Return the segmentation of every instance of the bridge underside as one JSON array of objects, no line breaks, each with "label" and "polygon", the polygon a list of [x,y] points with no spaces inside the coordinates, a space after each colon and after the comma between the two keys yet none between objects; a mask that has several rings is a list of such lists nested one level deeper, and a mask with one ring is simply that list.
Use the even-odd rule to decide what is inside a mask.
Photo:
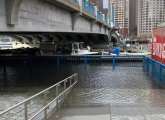
[{"label": "bridge underside", "polygon": [[75,42],[75,41],[79,42],[83,42],[87,44],[91,44],[104,43],[108,43],[109,41],[108,36],[106,34],[90,33],[86,33],[70,32],[1,32],[0,35],[6,35],[14,37],[18,36],[17,37],[21,36],[20,37],[21,39],[25,38],[26,39],[30,41],[31,41],[32,38],[36,38],[37,40],[41,42],[43,41],[47,41],[60,42],[64,41],[69,43],[70,42]]},{"label": "bridge underside", "polygon": [[[56,48],[55,48],[56,50],[67,49],[68,52],[71,52],[71,44],[74,42],[84,42],[85,46],[88,45],[93,49],[109,49],[110,44],[111,42],[109,39],[108,35],[104,34],[92,33],[87,33],[69,32],[1,32],[0,34],[1,36],[6,35],[18,40],[22,43],[29,44],[40,44],[40,46],[44,44],[44,50],[46,45],[47,48],[45,49],[54,49],[54,45]],[[112,36],[112,42],[114,44],[114,41],[118,41]]]}]

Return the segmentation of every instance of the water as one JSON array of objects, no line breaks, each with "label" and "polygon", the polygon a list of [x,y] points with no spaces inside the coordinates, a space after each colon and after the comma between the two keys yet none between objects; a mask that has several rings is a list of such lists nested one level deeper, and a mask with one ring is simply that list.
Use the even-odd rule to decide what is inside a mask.
[{"label": "water", "polygon": [[26,66],[7,66],[6,82],[4,84],[3,71],[3,67],[0,68],[0,79],[1,83],[0,92],[0,112],[8,108],[40,91],[77,72],[79,76],[79,80],[77,85],[69,96],[66,102],[68,104],[76,105],[77,104],[91,104],[95,103],[116,105],[117,104],[127,104],[132,105],[130,104],[161,105],[165,105],[165,90],[154,84],[152,80],[148,77],[143,72],[141,67],[129,67],[129,64],[124,66],[120,65],[113,70],[109,64],[101,64],[97,65],[62,65],[58,69],[55,65],[47,66],[36,66],[31,69]]},{"label": "water", "polygon": [[68,99],[69,104],[89,104],[93,103],[116,104],[165,104],[165,90],[156,85],[150,78],[146,76],[141,67],[117,67],[114,71],[110,66],[104,65],[100,65],[102,66],[88,66],[83,72],[84,76],[85,77],[80,79],[77,86],[73,91]]}]

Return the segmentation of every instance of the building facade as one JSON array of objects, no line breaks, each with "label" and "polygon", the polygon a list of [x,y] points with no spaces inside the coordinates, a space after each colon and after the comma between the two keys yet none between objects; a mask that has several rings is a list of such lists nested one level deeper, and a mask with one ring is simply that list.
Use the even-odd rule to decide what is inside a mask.
[{"label": "building facade", "polygon": [[127,1],[129,2],[129,8],[128,6],[129,11],[128,9],[129,13],[129,14],[128,17],[129,15],[128,20],[128,27],[129,35],[133,35],[137,36],[137,28],[138,14],[138,0],[131,0]]},{"label": "building facade", "polygon": [[138,0],[138,34],[137,32],[138,36],[149,35],[151,35],[152,28],[157,27],[157,23],[158,24],[162,22],[165,22],[165,0]]},{"label": "building facade", "polygon": [[116,25],[120,26],[122,28],[128,28],[128,0],[109,0],[109,13],[108,11],[109,15],[109,22],[112,22]]},{"label": "building facade", "polygon": [[92,3],[97,6],[100,11],[104,14],[106,20],[107,18],[108,20],[108,9],[103,7],[103,1],[105,0],[90,0],[87,2]]},{"label": "building facade", "polygon": [[103,0],[90,0],[87,2],[92,3],[93,3],[93,4],[98,6],[98,9],[102,11],[103,9]]}]

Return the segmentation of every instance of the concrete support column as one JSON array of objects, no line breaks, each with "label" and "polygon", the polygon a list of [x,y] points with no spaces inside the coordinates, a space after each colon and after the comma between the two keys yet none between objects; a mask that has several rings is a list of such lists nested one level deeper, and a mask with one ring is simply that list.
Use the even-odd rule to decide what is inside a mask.
[{"label": "concrete support column", "polygon": [[18,20],[19,10],[23,0],[5,0],[6,15],[6,20],[7,24],[12,25],[18,24]]},{"label": "concrete support column", "polygon": [[96,22],[97,21],[91,21],[90,26],[91,24],[90,29],[92,33],[93,31],[93,27]]},{"label": "concrete support column", "polygon": [[106,35],[106,25],[104,28],[104,32]]},{"label": "concrete support column", "polygon": [[101,29],[103,28],[103,24],[99,24],[99,31],[101,34]]},{"label": "concrete support column", "polygon": [[71,15],[72,28],[72,31],[75,30],[76,23],[80,15],[80,12],[72,12]]},{"label": "concrete support column", "polygon": [[108,32],[109,42],[113,40],[111,40],[112,34],[112,33],[111,29],[108,29]]}]

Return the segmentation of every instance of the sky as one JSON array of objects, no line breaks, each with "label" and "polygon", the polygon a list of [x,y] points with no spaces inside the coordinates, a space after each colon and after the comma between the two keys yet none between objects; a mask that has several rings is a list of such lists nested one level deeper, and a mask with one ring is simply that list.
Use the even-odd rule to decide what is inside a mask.
[{"label": "sky", "polygon": [[103,0],[103,4],[104,2],[103,6],[104,8],[108,8],[108,0]]}]

